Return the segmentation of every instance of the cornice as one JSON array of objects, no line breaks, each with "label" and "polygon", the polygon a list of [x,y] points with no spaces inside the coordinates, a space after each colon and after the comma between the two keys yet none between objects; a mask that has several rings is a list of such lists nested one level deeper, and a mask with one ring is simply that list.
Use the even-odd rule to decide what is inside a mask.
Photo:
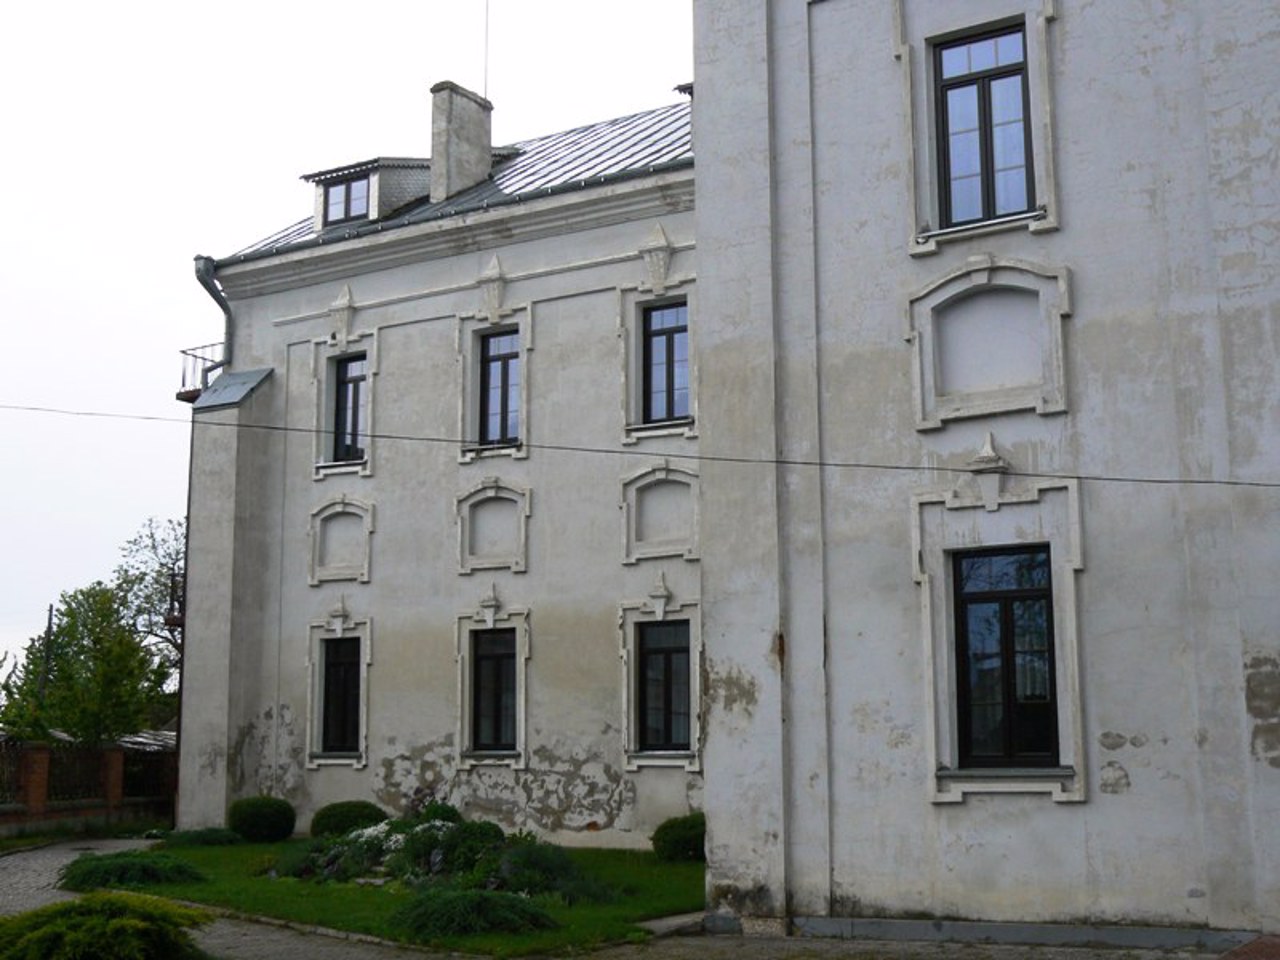
[{"label": "cornice", "polygon": [[228,299],[243,299],[460,254],[570,234],[694,209],[694,176],[691,168],[657,174],[652,177],[534,199],[408,226],[389,225],[385,231],[239,263],[232,261],[219,262],[216,275]]}]

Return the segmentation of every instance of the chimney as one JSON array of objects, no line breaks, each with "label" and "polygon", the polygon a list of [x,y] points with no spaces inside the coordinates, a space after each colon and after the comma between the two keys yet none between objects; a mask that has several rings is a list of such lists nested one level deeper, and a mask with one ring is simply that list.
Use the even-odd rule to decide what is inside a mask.
[{"label": "chimney", "polygon": [[486,99],[450,81],[443,81],[431,87],[432,99],[432,152],[430,164],[430,202],[439,202],[487,179],[490,173],[492,160],[491,127],[492,104]]}]

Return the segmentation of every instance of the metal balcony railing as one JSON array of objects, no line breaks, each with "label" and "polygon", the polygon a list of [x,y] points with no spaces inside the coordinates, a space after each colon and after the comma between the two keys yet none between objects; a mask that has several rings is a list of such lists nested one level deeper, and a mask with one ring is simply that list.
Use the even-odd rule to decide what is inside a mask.
[{"label": "metal balcony railing", "polygon": [[219,342],[181,350],[183,361],[181,389],[177,392],[177,399],[190,403],[194,402],[208,385],[209,374],[223,362],[225,343]]}]

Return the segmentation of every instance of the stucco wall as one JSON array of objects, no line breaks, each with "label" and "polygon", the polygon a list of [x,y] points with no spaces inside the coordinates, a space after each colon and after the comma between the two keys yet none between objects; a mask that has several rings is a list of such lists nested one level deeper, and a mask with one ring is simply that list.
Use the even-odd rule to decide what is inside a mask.
[{"label": "stucco wall", "polygon": [[[754,519],[707,541],[703,593],[720,601],[708,617],[707,662],[752,690],[751,709],[710,698],[706,793],[713,908],[748,915],[918,915],[1031,920],[1099,920],[1276,928],[1277,870],[1274,697],[1280,600],[1265,582],[1280,543],[1275,475],[1280,456],[1275,232],[1280,15],[1252,4],[1104,4],[994,0],[756,4],[696,2],[700,355],[729,358],[724,369],[703,364],[703,449],[784,461],[777,466],[705,468],[708,530],[729,526],[736,507]],[[959,547],[1050,542],[1059,657],[1074,652],[1069,678],[1059,669],[1059,735],[1072,772],[1052,788],[1017,777],[978,787],[936,773],[953,765],[955,694],[945,556]],[[936,225],[929,41],[1015,17],[1026,25],[1040,218],[996,229],[922,240]],[[1058,300],[1036,329],[1042,347],[1061,350],[1061,406],[1035,396],[1027,406],[923,423],[921,392],[924,293],[953,275],[981,284],[993,269],[998,285],[1016,274]],[[976,493],[988,433],[1005,470],[997,498],[986,505]],[[998,330],[973,372],[1005,345]],[[1062,489],[1033,491],[1041,477],[1066,479]],[[785,662],[770,646],[785,636]]]},{"label": "stucco wall", "polygon": [[[683,297],[696,317],[691,174],[686,171],[595,192],[615,207],[595,217],[579,194],[473,217],[499,241],[481,242],[464,230],[443,241],[441,224],[293,256],[220,267],[219,278],[234,310],[236,369],[271,368],[272,376],[237,410],[197,415],[193,468],[189,678],[184,719],[204,745],[186,760],[179,817],[184,826],[219,822],[232,798],[263,792],[285,796],[300,810],[300,829],[319,805],[362,797],[397,811],[426,790],[472,814],[574,843],[644,846],[658,822],[701,806],[701,743],[687,755],[657,763],[628,749],[635,699],[622,607],[649,604],[661,573],[673,615],[694,614],[701,591],[697,551],[631,559],[624,553],[624,481],[647,468],[663,469],[698,451],[696,428],[627,434],[639,386],[628,368],[644,304]],[[519,625],[523,739],[514,758],[470,756],[466,720],[468,630],[480,627],[494,598],[497,626]],[[525,411],[520,449],[475,455],[478,335],[507,327],[520,330]],[[361,636],[364,668],[360,757],[328,758],[317,748],[318,644],[329,633]],[[333,359],[357,351],[370,358],[372,436],[365,464],[316,467],[328,457],[327,390]],[[519,559],[493,570],[460,558],[459,529],[468,497],[489,484],[516,496],[525,524]],[[330,512],[349,508],[353,519],[339,546],[315,544]],[[269,431],[213,430],[204,420],[246,423],[251,416]],[[670,255],[665,271],[653,272],[641,251],[659,245]],[[530,215],[542,218],[534,235],[518,238]]]}]

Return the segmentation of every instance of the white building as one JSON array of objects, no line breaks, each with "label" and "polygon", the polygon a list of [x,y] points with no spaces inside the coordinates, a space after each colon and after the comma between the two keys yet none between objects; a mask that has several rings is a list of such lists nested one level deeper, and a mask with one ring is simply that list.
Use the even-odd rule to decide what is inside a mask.
[{"label": "white building", "polygon": [[661,818],[697,807],[708,813],[708,905],[715,922],[847,934],[857,917],[919,917],[1280,929],[1280,383],[1280,97],[1280,7],[1240,0],[1175,4],[1070,0],[814,0],[792,3],[695,0],[697,213],[687,104],[491,152],[483,101],[448,84],[438,87],[431,161],[380,160],[317,174],[315,217],[240,255],[202,264],[206,285],[229,305],[230,364],[195,404],[181,822],[220,823],[230,798],[263,790],[289,796],[306,813],[331,800],[368,796],[394,809],[417,788],[573,843],[642,844]]},{"label": "white building", "polygon": [[1280,928],[1280,390],[1280,6],[1245,1],[1084,3],[1073,0],[829,0],[789,3],[696,0],[698,321],[702,606],[710,908],[718,914],[795,919],[807,931],[848,932],[848,918],[906,916]]},{"label": "white building", "polygon": [[693,185],[689,102],[495,150],[490,145],[490,103],[452,84],[434,86],[431,160],[381,158],[311,175],[317,203],[310,218],[228,258],[196,261],[198,277],[227,313],[227,361],[194,403],[180,825],[222,824],[230,800],[261,792],[287,797],[306,820],[317,807],[339,799],[372,799],[393,810],[428,792],[471,813],[582,843],[645,845],[658,822],[700,806],[699,625],[697,435],[688,331],[694,308]]}]

